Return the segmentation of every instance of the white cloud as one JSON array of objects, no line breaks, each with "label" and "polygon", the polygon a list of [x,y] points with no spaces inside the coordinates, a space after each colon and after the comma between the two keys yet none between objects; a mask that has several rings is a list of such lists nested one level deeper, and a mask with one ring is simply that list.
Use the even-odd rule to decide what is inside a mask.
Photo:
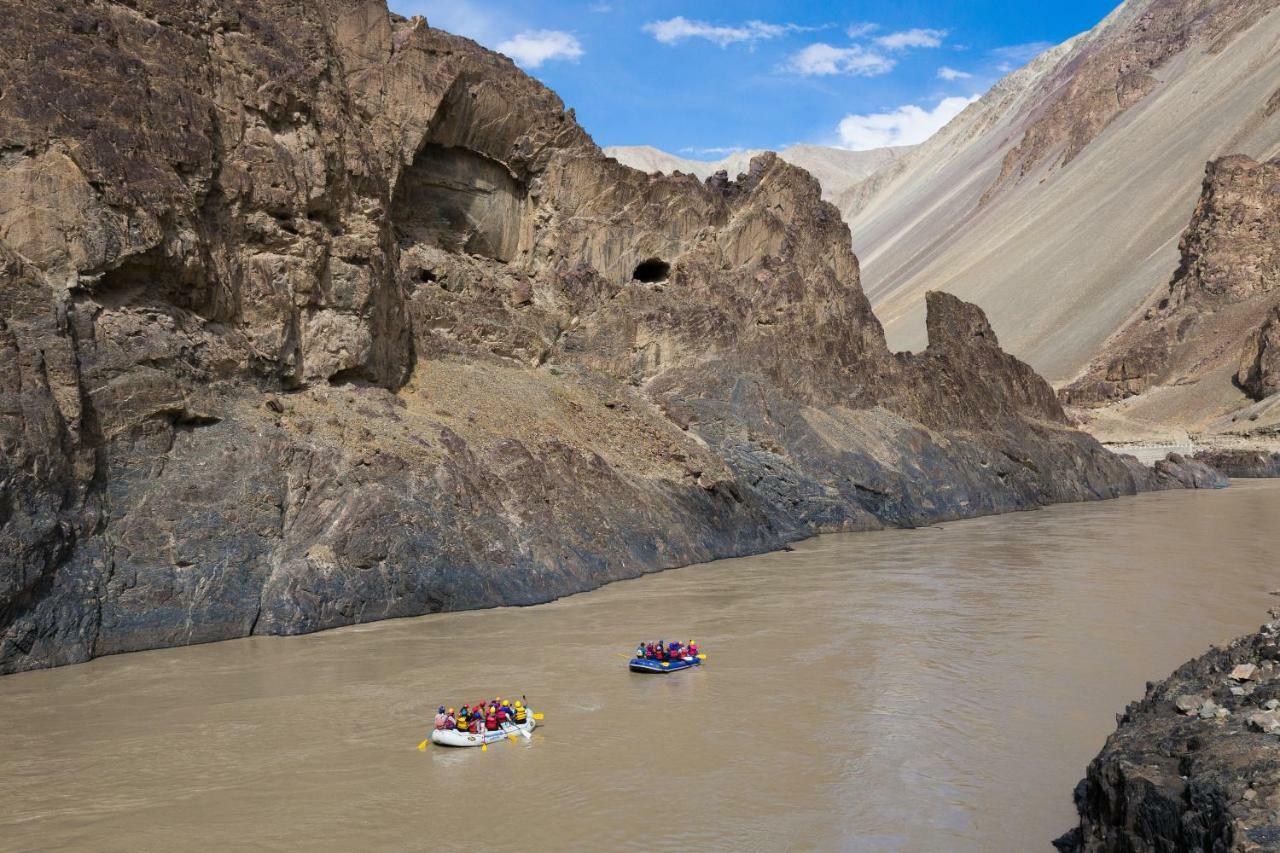
[{"label": "white cloud", "polygon": [[845,48],[838,48],[821,42],[809,46],[789,57],[784,69],[805,76],[825,76],[836,75],[875,76],[887,73],[895,67],[895,61],[871,50],[855,45]]},{"label": "white cloud", "polygon": [[937,73],[937,77],[944,80],[951,81],[966,79],[972,78],[973,74],[944,66],[938,69]]},{"label": "white cloud", "polygon": [[498,44],[495,50],[508,56],[521,66],[527,68],[537,68],[548,60],[576,60],[584,54],[580,41],[567,32],[551,30],[534,30],[521,33]]},{"label": "white cloud", "polygon": [[895,50],[901,50],[909,48],[935,48],[941,46],[943,38],[948,34],[948,30],[916,28],[904,31],[897,32],[875,39],[876,44],[886,49]]},{"label": "white cloud", "polygon": [[857,39],[870,34],[879,28],[879,24],[868,22],[850,24],[845,31],[850,39]]},{"label": "white cloud", "polygon": [[697,38],[706,39],[722,47],[741,42],[753,43],[758,41],[776,38],[791,32],[798,32],[812,29],[791,23],[775,24],[754,20],[734,25],[714,25],[704,21],[690,20],[681,16],[666,20],[650,22],[641,28],[663,44],[672,45],[688,39]]},{"label": "white cloud", "polygon": [[915,105],[904,105],[890,112],[865,115],[848,115],[840,122],[838,130],[841,147],[857,150],[865,150],[884,147],[915,144],[925,141],[970,104],[979,99],[976,95],[972,97],[945,97],[933,110],[927,110]]}]

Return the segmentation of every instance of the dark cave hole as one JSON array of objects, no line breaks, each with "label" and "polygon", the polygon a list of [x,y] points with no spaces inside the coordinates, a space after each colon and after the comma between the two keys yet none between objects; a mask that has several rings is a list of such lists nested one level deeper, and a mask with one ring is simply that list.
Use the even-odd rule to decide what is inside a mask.
[{"label": "dark cave hole", "polygon": [[633,279],[645,283],[653,283],[665,281],[668,277],[670,270],[670,264],[658,258],[651,258],[640,263],[633,272]]}]

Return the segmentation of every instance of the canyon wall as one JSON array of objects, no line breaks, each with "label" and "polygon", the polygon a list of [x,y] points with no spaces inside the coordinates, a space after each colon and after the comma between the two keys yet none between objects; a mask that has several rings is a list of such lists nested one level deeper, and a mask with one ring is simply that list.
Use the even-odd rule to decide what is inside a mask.
[{"label": "canyon wall", "polygon": [[0,606],[0,673],[73,662],[111,653],[268,633],[297,633],[375,619],[504,604],[529,604],[665,567],[771,549],[817,532],[915,524],[1166,487],[1222,484],[1209,468],[1175,458],[1150,471],[1071,428],[1049,385],[1000,347],[982,311],[948,295],[929,296],[929,346],[921,355],[893,354],[863,292],[846,225],[809,174],[766,154],[736,180],[643,175],[604,156],[554,94],[475,43],[390,14],[381,0],[106,0],[84,4],[0,0]]}]

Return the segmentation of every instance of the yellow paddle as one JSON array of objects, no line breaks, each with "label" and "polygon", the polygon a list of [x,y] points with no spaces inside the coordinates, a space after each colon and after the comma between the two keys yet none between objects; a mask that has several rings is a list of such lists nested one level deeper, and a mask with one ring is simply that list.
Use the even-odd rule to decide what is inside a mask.
[{"label": "yellow paddle", "polygon": [[535,720],[543,720],[544,718],[544,714],[540,713],[534,713],[532,715]]},{"label": "yellow paddle", "polygon": [[425,751],[429,740],[424,740],[417,747],[419,751]]}]

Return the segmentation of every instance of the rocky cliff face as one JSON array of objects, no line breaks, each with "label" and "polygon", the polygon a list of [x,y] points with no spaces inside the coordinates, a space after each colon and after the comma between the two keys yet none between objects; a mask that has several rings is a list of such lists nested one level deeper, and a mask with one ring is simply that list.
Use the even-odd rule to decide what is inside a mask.
[{"label": "rocky cliff face", "polygon": [[1161,683],[1149,684],[1145,698],[1130,704],[1074,794],[1081,824],[1056,842],[1060,850],[1094,853],[1139,853],[1181,850],[1252,851],[1280,850],[1280,687],[1280,619],[1263,625],[1260,631],[1186,664]]},{"label": "rocky cliff face", "polygon": [[1143,314],[1119,332],[1085,373],[1062,392],[1063,400],[1074,405],[1098,407],[1176,386],[1186,387],[1211,382],[1220,373],[1232,378],[1241,392],[1235,408],[1250,406],[1246,396],[1261,402],[1280,389],[1280,264],[1280,159],[1260,163],[1243,156],[1230,156],[1207,164],[1201,197],[1180,242],[1181,262],[1168,286],[1155,296]]},{"label": "rocky cliff face", "polygon": [[846,227],[809,175],[768,155],[735,181],[642,175],[603,156],[553,94],[474,43],[389,14],[382,0],[0,3],[0,636],[0,672],[85,660],[99,654],[265,633],[295,633],[374,619],[501,604],[528,604],[674,565],[769,549],[814,532],[909,524],[1208,481],[1207,468],[1176,461],[1155,472],[1113,456],[1067,424],[1047,384],[1000,349],[980,310],[942,295],[930,297],[931,347],[921,356],[891,354],[862,290]]}]

